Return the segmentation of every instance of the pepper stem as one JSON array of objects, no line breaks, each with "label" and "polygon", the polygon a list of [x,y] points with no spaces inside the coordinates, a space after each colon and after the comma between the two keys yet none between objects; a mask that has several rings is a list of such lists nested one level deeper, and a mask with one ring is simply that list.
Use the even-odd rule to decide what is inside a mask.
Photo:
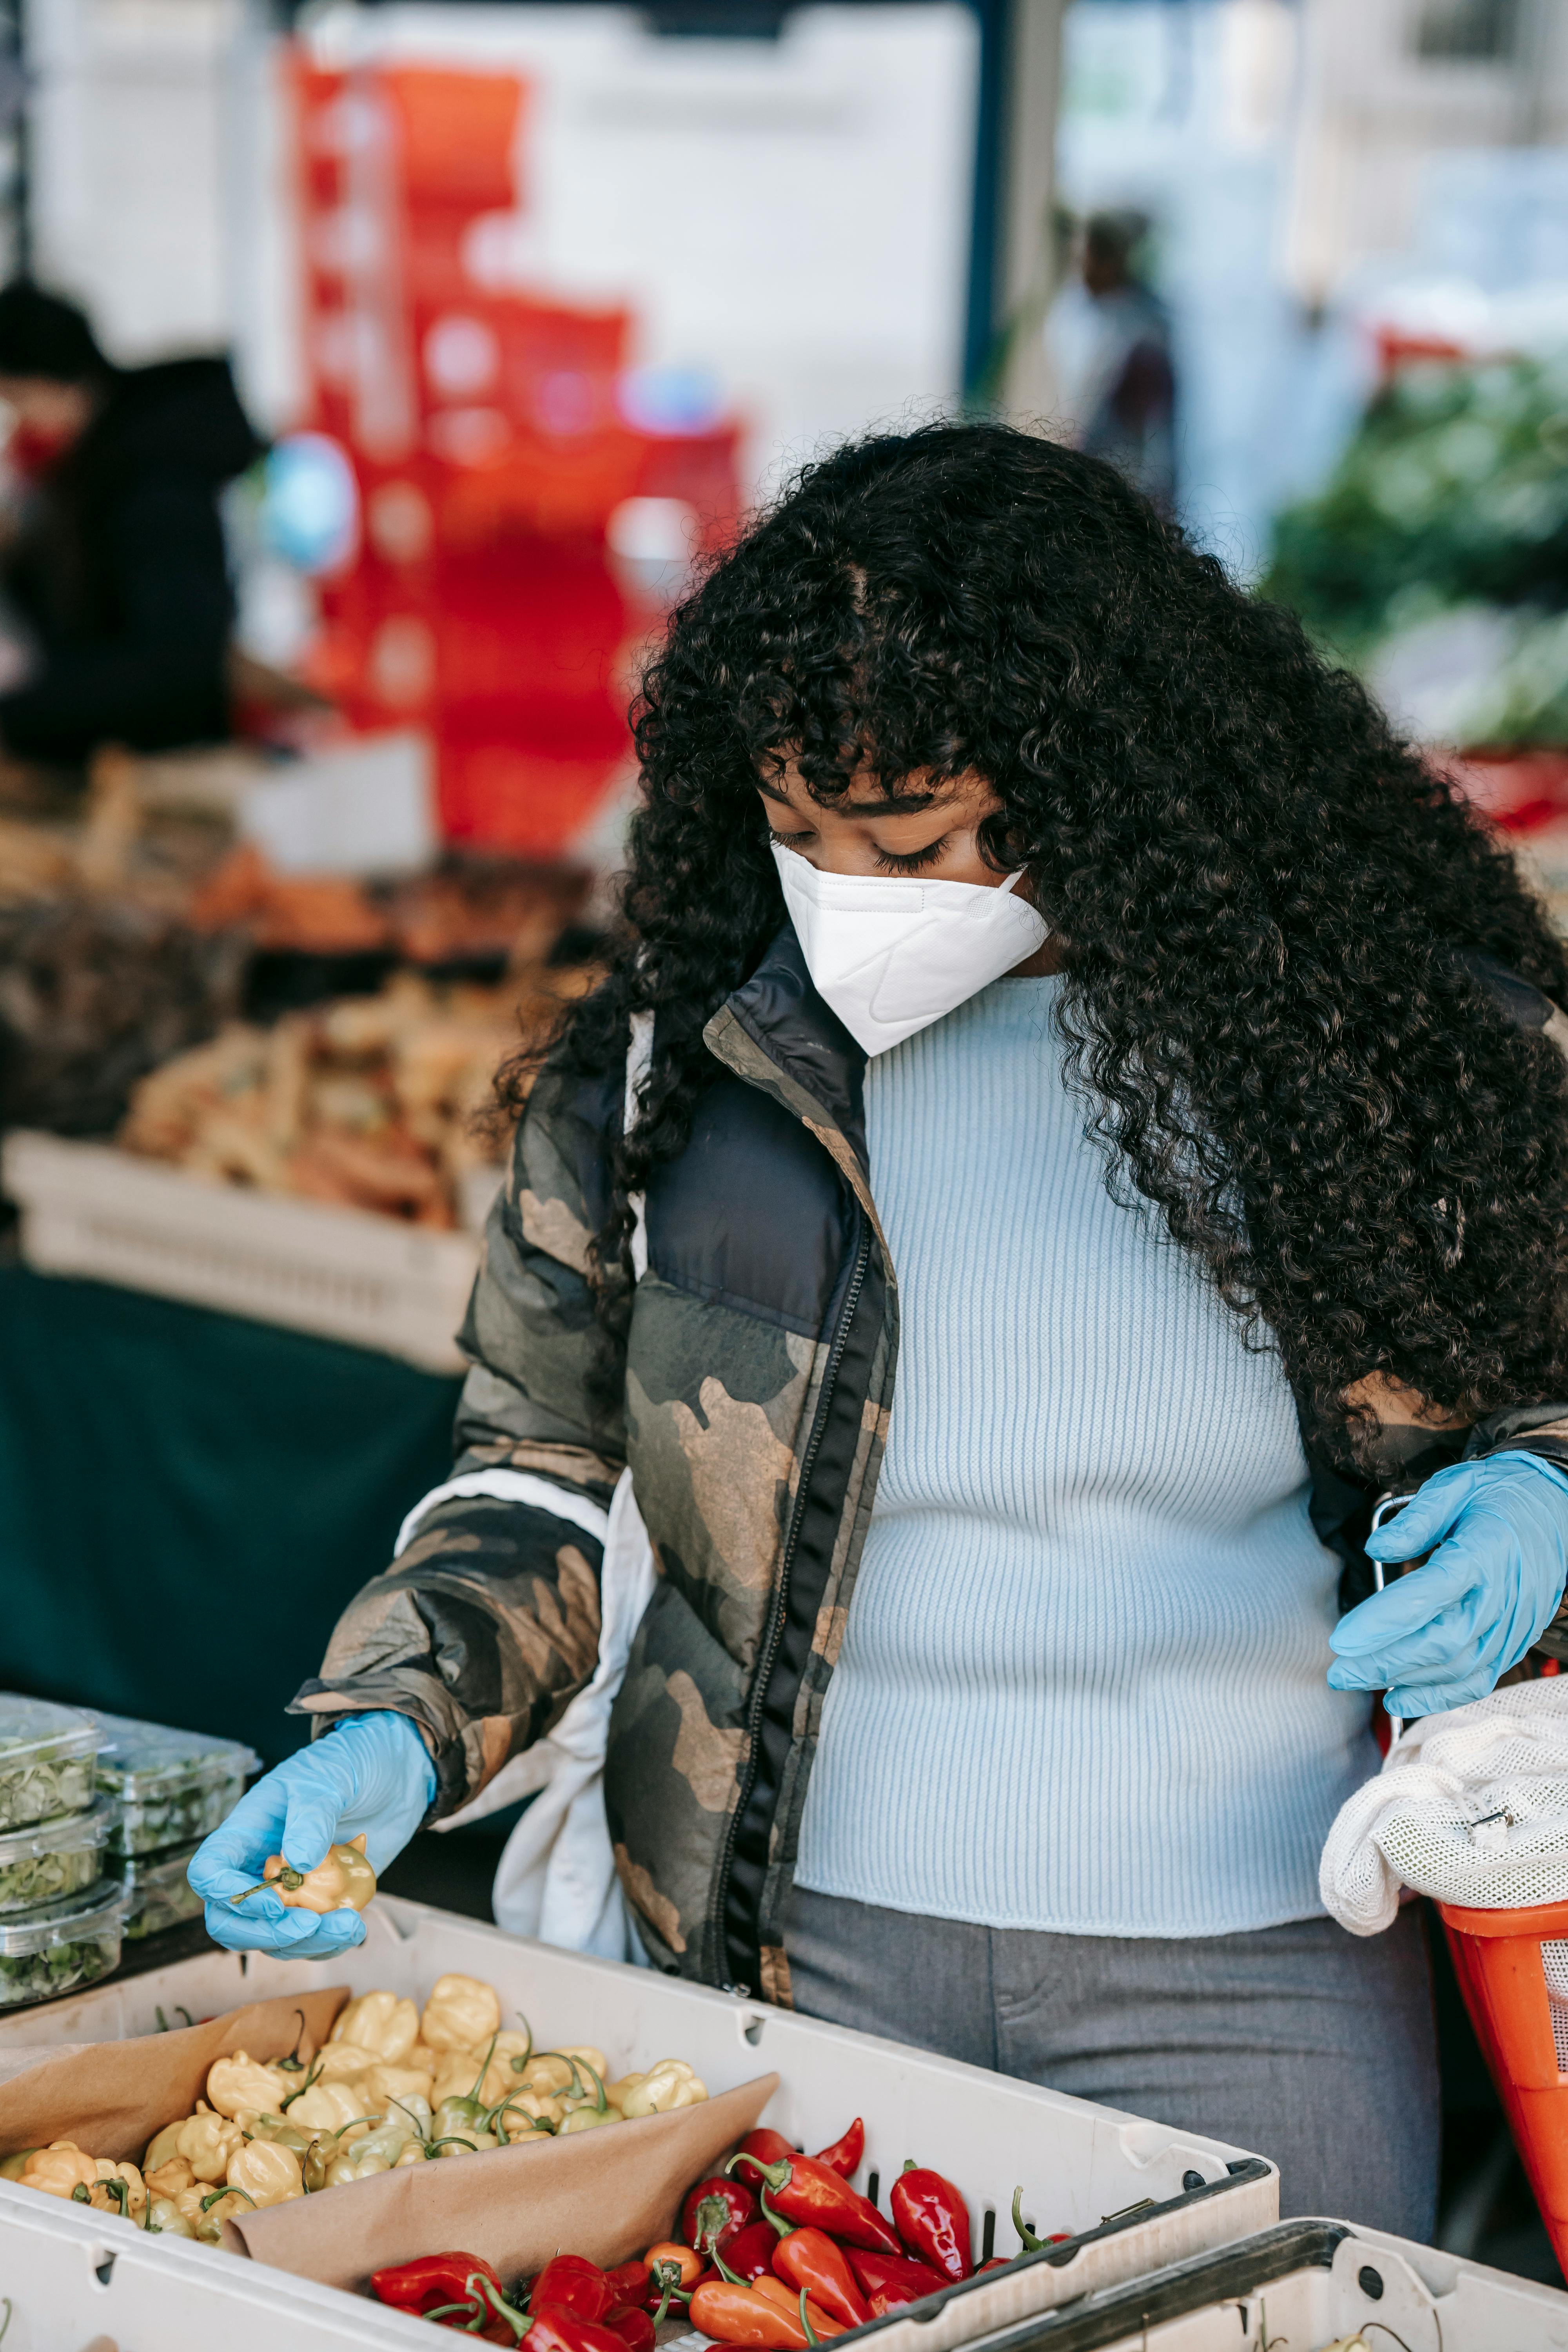
[{"label": "pepper stem", "polygon": [[709,2247],[709,2257],[724,2280],[739,2286],[747,2284],[725,2263],[715,2244]]},{"label": "pepper stem", "polygon": [[1013,2223],[1024,2252],[1031,2252],[1042,2250],[1048,2241],[1040,2239],[1030,2231],[1023,2220],[1021,2207],[1022,2188],[1020,2184],[1015,2190],[1011,2210]]},{"label": "pepper stem", "polygon": [[661,2298],[652,2318],[656,2329],[663,2323],[672,2298],[680,2292],[680,2264],[671,2262],[665,2262],[655,2266],[655,2275],[662,2284]]},{"label": "pepper stem", "polygon": [[238,2186],[220,2185],[201,2200],[200,2210],[204,2214],[226,2196],[240,2196],[257,2210],[255,2199]]},{"label": "pepper stem", "polygon": [[256,1893],[268,1890],[295,1892],[304,1884],[307,1874],[299,1871],[284,1861],[275,1877],[264,1879],[232,1899],[237,1904],[244,1901]]},{"label": "pepper stem", "polygon": [[496,2032],[492,2034],[482,2061],[479,2074],[474,2084],[467,2096],[471,2099],[477,2099],[480,2086],[488,2071],[499,2034],[499,2027]]},{"label": "pepper stem", "polygon": [[812,2326],[808,2315],[808,2301],[807,2289],[802,2286],[799,2296],[799,2308],[801,2324],[809,2346],[816,2346],[820,2341]]},{"label": "pepper stem", "polygon": [[302,2096],[319,2078],[322,2068],[323,2060],[318,2059],[315,2064],[297,2089],[289,2093],[280,2101],[279,2114],[283,2116],[293,2102]]},{"label": "pepper stem", "polygon": [[529,2325],[527,2318],[514,2310],[506,2298],[483,2273],[475,2271],[465,2282],[466,2290],[472,2292],[478,2290],[477,2298],[489,2305],[494,2315],[504,2318],[512,2330],[514,2342],[520,2342]]},{"label": "pepper stem", "polygon": [[760,2177],[763,2184],[776,2192],[788,2185],[793,2177],[793,2169],[787,2158],[770,2165],[756,2158],[741,2151],[728,2160],[723,2170],[731,2174],[740,2164],[749,2165]]},{"label": "pepper stem", "polygon": [[531,2023],[523,2013],[519,2009],[516,2012],[523,2028],[528,2046],[524,2053],[513,2054],[510,2063],[514,2073],[523,2074],[531,2061],[533,2047]]},{"label": "pepper stem", "polygon": [[786,2221],[774,2210],[768,2201],[767,2187],[763,2184],[759,2192],[759,2203],[762,2215],[782,2238],[792,2233],[796,2225]]},{"label": "pepper stem", "polygon": [[292,2074],[305,2071],[303,2063],[298,2056],[300,2043],[305,2035],[306,2024],[305,2013],[302,2009],[297,2009],[295,2013],[299,2021],[299,2026],[293,2044],[288,2055],[276,2062],[278,2070]]}]

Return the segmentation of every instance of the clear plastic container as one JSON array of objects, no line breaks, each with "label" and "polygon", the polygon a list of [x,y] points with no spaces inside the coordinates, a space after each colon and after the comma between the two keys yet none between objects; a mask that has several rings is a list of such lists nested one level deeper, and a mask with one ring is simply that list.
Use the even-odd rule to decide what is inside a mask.
[{"label": "clear plastic container", "polygon": [[121,1948],[123,1899],[121,1888],[111,1882],[70,1898],[0,1918],[0,2011],[51,2000],[97,1982],[118,1966]]},{"label": "clear plastic container", "polygon": [[18,1695],[0,1694],[0,1832],[58,1815],[83,1811],[94,1801],[94,1759],[104,1737],[96,1721],[82,1710]]},{"label": "clear plastic container", "polygon": [[246,1778],[259,1769],[259,1758],[242,1743],[105,1714],[96,1715],[103,1745],[98,1758],[98,1787],[121,1803],[121,1820],[109,1841],[110,1852],[138,1856],[198,1843],[225,1818],[243,1792]]},{"label": "clear plastic container", "polygon": [[200,1839],[167,1853],[118,1857],[113,1864],[123,1890],[125,1907],[122,1933],[127,1940],[140,1939],[201,1915],[203,1904],[185,1877],[188,1864],[200,1843]]},{"label": "clear plastic container", "polygon": [[62,1815],[0,1835],[0,1914],[9,1914],[79,1895],[96,1884],[103,1872],[105,1844],[118,1822],[119,1808],[113,1800],[100,1797],[87,1811]]}]

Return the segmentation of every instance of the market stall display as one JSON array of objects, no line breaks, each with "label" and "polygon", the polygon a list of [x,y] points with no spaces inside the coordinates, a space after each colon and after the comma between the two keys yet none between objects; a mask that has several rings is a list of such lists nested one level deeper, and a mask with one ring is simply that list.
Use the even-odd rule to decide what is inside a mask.
[{"label": "market stall display", "polygon": [[205,1046],[171,1061],[139,1084],[119,1139],[123,1150],[179,1166],[190,1175],[364,1210],[439,1231],[479,1221],[500,1179],[500,1139],[485,1121],[497,1067],[525,1041],[545,1038],[565,1003],[587,983],[589,973],[581,968],[541,969],[501,986],[438,985],[405,971],[374,996],[351,998],[279,1020],[269,1030],[235,1024]]},{"label": "market stall display", "polygon": [[[352,2033],[415,2057],[447,2041],[452,2081],[429,2083],[455,2098],[507,2091],[500,2039],[477,2081],[491,2033],[524,2036],[519,2009],[533,2024],[531,2065],[550,2049],[602,2058],[606,2107],[658,2051],[674,2052],[710,2095],[610,2127],[526,2131],[475,2165],[425,2156],[254,2210],[236,2197],[223,2242],[261,2260],[281,2293],[307,2279],[331,2289],[345,2339],[358,2341],[371,2274],[456,2247],[491,2269],[508,2294],[568,2251],[607,2274],[634,2261],[674,2262],[687,2294],[711,2271],[712,2199],[723,2203],[717,2252],[737,2278],[754,2263],[732,2221],[775,2204],[762,2166],[827,2169],[903,2252],[839,2246],[858,2297],[877,2307],[856,2266],[882,2264],[889,2352],[940,2351],[1206,2246],[1229,2242],[1271,2218],[1277,2179],[1267,2164],[1168,2127],[685,1983],[524,1941],[391,1897],[379,1896],[365,1915],[369,1939],[341,1963],[354,2009],[310,1966],[216,1951],[56,2003],[0,2030],[0,2057],[34,2063],[0,2087],[0,2145],[15,2149],[69,2137],[96,2160],[139,2168],[158,2128],[224,2103],[206,2095],[215,2059],[304,2060],[303,2074]],[[89,2211],[133,2314],[151,2265],[182,2293],[192,2264],[230,2280],[237,2323],[247,2313],[250,2266]],[[949,2281],[909,2251],[889,2218],[892,2185],[906,2157],[940,2153],[940,2179],[915,2182],[908,2201],[971,2219],[971,2276]],[[24,2223],[53,2246],[82,2207],[0,2180],[0,2231]],[[342,2125],[341,2152],[375,2168],[388,2153],[363,2105],[310,2126],[310,2138]],[[592,2081],[557,2063],[536,2096],[584,2116],[599,2106]],[[1019,2181],[1021,2236],[998,2245]],[[433,2021],[429,2006],[443,1976],[460,1984]],[[367,2083],[370,2067],[336,2084],[319,2075],[310,2095]],[[799,2290],[769,2262],[752,2273],[770,2272],[798,2314]],[[808,2302],[826,2313],[826,2274],[818,2267]],[[903,2316],[910,2283],[926,2298],[918,2322]],[[159,2032],[181,2012],[211,2023]],[[213,2087],[227,2096],[247,2077],[225,2074]],[[489,1988],[497,2007],[479,2007],[472,1987]],[[458,2080],[457,2049],[475,2065]],[[114,2325],[112,2299],[93,2325]],[[824,2255],[806,2237],[795,2255]]]}]

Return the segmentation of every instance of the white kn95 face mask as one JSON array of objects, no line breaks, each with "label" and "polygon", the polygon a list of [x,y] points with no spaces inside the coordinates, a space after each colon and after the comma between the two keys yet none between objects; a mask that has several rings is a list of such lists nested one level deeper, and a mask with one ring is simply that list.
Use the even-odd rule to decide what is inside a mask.
[{"label": "white kn95 face mask", "polygon": [[815,987],[869,1056],[878,1055],[935,1022],[1036,952],[1050,933],[1047,922],[1016,889],[1022,870],[995,887],[913,877],[852,876],[820,871],[796,852],[772,845],[788,911]]}]

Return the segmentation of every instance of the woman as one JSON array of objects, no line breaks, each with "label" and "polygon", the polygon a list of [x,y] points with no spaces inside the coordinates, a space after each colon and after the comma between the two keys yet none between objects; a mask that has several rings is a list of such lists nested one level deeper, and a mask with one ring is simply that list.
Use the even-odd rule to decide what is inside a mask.
[{"label": "woman", "polygon": [[[633,831],[626,940],[533,1086],[469,1313],[457,1483],[428,1499],[395,1566],[353,1602],[298,1706],[331,1734],[259,1784],[192,1867],[221,1940],[328,1956],[359,1924],[228,1904],[272,1848],[309,1864],[333,1833],[364,1830],[378,1865],[550,1727],[595,1668],[604,1507],[626,1462],[659,1562],[612,1719],[605,1793],[622,1885],[654,1963],[1261,2148],[1282,2163],[1286,2210],[1345,2212],[1424,2235],[1436,2192],[1436,2080],[1420,1918],[1359,1944],[1321,1916],[1316,1857],[1339,1803],[1376,1765],[1367,1691],[1410,1715],[1479,1696],[1550,1627],[1568,1573],[1564,1070],[1551,1036],[1564,954],[1506,859],[1281,611],[1247,600],[1101,463],[1001,426],[947,426],[865,442],[813,468],[678,613],[637,718],[647,797]],[[1363,1543],[1379,1487],[1426,1480],[1382,1558],[1434,1557],[1374,1600]],[[626,1132],[627,1054],[652,1015],[652,1055]]]}]

